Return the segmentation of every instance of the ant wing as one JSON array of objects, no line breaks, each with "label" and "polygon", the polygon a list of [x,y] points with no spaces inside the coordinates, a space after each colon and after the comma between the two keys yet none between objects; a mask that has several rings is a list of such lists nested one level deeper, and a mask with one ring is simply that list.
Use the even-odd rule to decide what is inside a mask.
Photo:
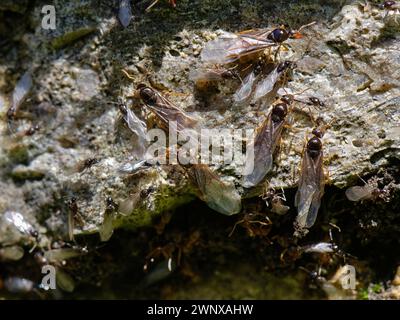
[{"label": "ant wing", "polygon": [[263,97],[272,91],[274,87],[276,82],[278,81],[280,74],[278,71],[278,67],[276,67],[276,68],[260,81],[258,83],[255,89],[254,99],[255,101]]},{"label": "ant wing", "polygon": [[237,34],[226,32],[218,38],[207,43],[200,56],[203,62],[215,64],[226,64],[231,63],[243,57],[260,52],[265,49],[274,45],[274,42],[247,34]]},{"label": "ant wing", "polygon": [[198,188],[201,194],[200,198],[207,203],[210,208],[220,213],[227,215],[231,215],[239,213],[241,209],[241,198],[233,184],[224,183],[215,173],[211,171],[209,167],[205,165],[194,165],[191,169],[192,179]]},{"label": "ant wing", "polygon": [[285,121],[282,121],[278,123],[272,121],[271,114],[272,116],[272,110],[259,129],[257,129],[256,135],[251,146],[253,149],[253,154],[248,154],[246,158],[244,182],[244,187],[250,187],[255,186],[260,183],[271,170],[273,166],[273,155],[277,145],[280,140]]},{"label": "ant wing", "polygon": [[195,82],[196,83],[200,82],[219,81],[223,80],[225,76],[229,71],[227,69],[215,68],[216,69],[210,68],[199,68],[201,69],[191,70],[189,74],[189,79]]},{"label": "ant wing", "polygon": [[120,0],[119,6],[118,17],[119,20],[122,26],[125,28],[128,26],[132,18],[132,11],[131,7],[130,2],[129,0]]},{"label": "ant wing", "polygon": [[73,278],[67,273],[62,270],[61,268],[57,267],[56,270],[56,280],[57,286],[58,286],[64,291],[69,292],[73,292],[75,288],[75,282]]},{"label": "ant wing", "polygon": [[105,212],[104,215],[103,222],[100,228],[99,229],[100,240],[103,242],[108,241],[111,237],[113,233],[114,229],[113,222],[113,213]]},{"label": "ant wing", "polygon": [[311,227],[315,222],[324,190],[324,176],[322,163],[323,159],[323,152],[321,151],[319,155],[314,159],[310,157],[306,150],[303,157],[301,177],[295,199],[295,205],[298,209],[298,214],[296,220],[297,229],[306,229]]},{"label": "ant wing", "polygon": [[336,250],[334,250],[334,246],[332,243],[326,242],[321,242],[319,243],[307,246],[304,248],[304,252],[309,253],[332,253]]},{"label": "ant wing", "polygon": [[260,28],[258,29],[252,29],[243,31],[238,33],[238,35],[242,36],[246,36],[252,38],[260,40],[265,40],[273,29],[272,28],[264,29],[266,28],[260,29]]},{"label": "ant wing", "polygon": [[176,122],[177,127],[177,131],[181,131],[187,128],[194,128],[198,122],[197,120],[187,115],[184,111],[177,107],[164,97],[157,92],[157,99],[156,103],[151,105],[147,104],[146,105],[163,123],[167,130],[170,122]]},{"label": "ant wing", "polygon": [[44,253],[44,258],[50,262],[56,262],[66,260],[83,255],[85,252],[82,250],[74,248],[61,248],[57,249],[53,249],[49,250]]},{"label": "ant wing", "polygon": [[136,151],[139,156],[143,156],[146,150],[147,142],[147,129],[146,124],[135,115],[133,111],[126,107],[124,107],[124,111],[123,118],[126,124],[129,129],[136,137],[137,141],[136,145],[137,145]]},{"label": "ant wing", "polygon": [[345,193],[348,200],[353,201],[358,201],[370,198],[371,196],[372,188],[371,188],[367,185],[363,186],[354,186],[347,189]]},{"label": "ant wing", "polygon": [[19,107],[24,101],[32,87],[32,78],[29,72],[26,72],[19,80],[16,85],[13,92],[12,97],[12,104],[11,108],[16,112]]},{"label": "ant wing", "polygon": [[234,96],[234,100],[239,103],[246,101],[250,96],[252,92],[254,84],[257,78],[254,71],[251,72],[251,73],[247,75],[242,84],[235,93]]},{"label": "ant wing", "polygon": [[11,225],[21,233],[27,235],[34,236],[37,232],[33,226],[27,221],[21,213],[14,211],[6,211],[3,216],[3,218],[8,225]]},{"label": "ant wing", "polygon": [[146,124],[135,115],[129,108],[124,108],[125,113],[123,116],[123,118],[126,123],[128,127],[132,132],[138,136],[143,137],[141,136],[146,136],[147,132]]}]

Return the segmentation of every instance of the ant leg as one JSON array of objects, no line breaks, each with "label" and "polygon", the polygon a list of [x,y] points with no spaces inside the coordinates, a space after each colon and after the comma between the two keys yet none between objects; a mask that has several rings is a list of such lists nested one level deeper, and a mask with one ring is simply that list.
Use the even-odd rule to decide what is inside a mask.
[{"label": "ant leg", "polygon": [[341,232],[341,228],[335,224],[330,222],[329,221],[329,225],[334,228],[335,228],[340,232]]},{"label": "ant leg", "polygon": [[317,127],[318,125],[318,119],[315,119],[314,115],[312,114],[310,106],[307,106],[308,111],[309,115],[310,118],[312,123],[313,123],[314,127]]},{"label": "ant leg", "polygon": [[147,12],[149,12],[152,7],[156,5],[159,1],[160,0],[155,0],[144,10]]},{"label": "ant leg", "polygon": [[121,71],[127,78],[131,80],[135,80],[135,77],[130,74],[125,69],[121,69]]},{"label": "ant leg", "polygon": [[282,195],[283,196],[279,196],[280,199],[286,202],[287,201],[283,187],[281,187]]},{"label": "ant leg", "polygon": [[312,22],[302,26],[298,29],[298,33],[299,32],[303,29],[311,26],[316,24],[318,22],[314,21]]},{"label": "ant leg", "polygon": [[229,237],[231,237],[235,230],[237,225],[243,223],[244,221],[244,219],[241,220],[236,222],[232,230],[228,236]]},{"label": "ant leg", "polygon": [[332,230],[333,229],[329,228],[329,234],[330,240],[333,245],[334,242],[333,237]]}]

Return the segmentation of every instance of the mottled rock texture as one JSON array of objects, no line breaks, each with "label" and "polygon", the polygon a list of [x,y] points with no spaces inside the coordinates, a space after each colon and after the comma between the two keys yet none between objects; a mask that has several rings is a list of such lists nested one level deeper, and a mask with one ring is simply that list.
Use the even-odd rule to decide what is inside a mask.
[{"label": "mottled rock texture", "polygon": [[[188,76],[190,71],[201,66],[200,53],[206,42],[214,38],[224,30],[233,32],[288,23],[295,28],[312,21],[318,22],[304,31],[304,39],[289,41],[290,49],[281,52],[282,58],[296,61],[298,66],[286,87],[295,93],[306,92],[323,99],[325,108],[311,110],[315,117],[321,117],[332,125],[324,137],[325,169],[329,174],[328,187],[312,239],[316,241],[327,237],[328,222],[339,224],[342,230],[340,239],[344,247],[360,253],[362,268],[368,270],[360,281],[365,288],[370,281],[391,280],[399,257],[389,256],[398,234],[400,139],[400,57],[399,24],[397,20],[372,4],[348,3],[341,1],[290,1],[274,2],[245,0],[225,1],[180,0],[175,10],[163,0],[148,12],[144,10],[149,3],[143,0],[132,6],[134,17],[126,29],[117,22],[117,1],[55,1],[57,30],[42,30],[42,1],[22,1],[17,6],[8,1],[0,5],[0,44],[0,177],[0,215],[7,210],[18,211],[39,230],[41,247],[54,241],[68,238],[68,201],[75,198],[82,221],[75,224],[74,234],[82,240],[78,243],[94,245],[97,235],[84,235],[98,232],[107,208],[106,198],[110,197],[123,209],[115,213],[114,227],[134,230],[129,236],[122,231],[106,251],[105,257],[119,251],[121,264],[125,255],[131,255],[128,265],[119,270],[117,263],[91,256],[69,264],[69,271],[80,282],[92,285],[99,283],[109,274],[126,274],[133,270],[140,273],[144,258],[159,243],[179,243],[179,251],[192,256],[186,244],[193,228],[200,227],[202,235],[208,234],[207,223],[213,224],[214,214],[217,221],[211,240],[201,240],[214,249],[209,258],[220,268],[232,271],[211,281],[210,288],[232,276],[234,267],[225,261],[224,251],[236,259],[247,256],[235,251],[246,250],[243,244],[233,241],[232,248],[227,236],[236,221],[234,217],[221,217],[198,202],[185,170],[178,166],[158,166],[130,175],[119,173],[118,168],[129,160],[137,160],[135,142],[122,126],[118,103],[128,104],[139,118],[148,121],[149,128],[154,125],[139,100],[131,97],[138,83],[150,84],[191,115],[198,117],[207,128],[255,129],[269,112],[269,106],[233,106],[232,100],[235,84],[228,81],[209,92],[197,91]],[[288,206],[292,206],[304,142],[314,125],[307,108],[292,115],[292,123],[284,132],[278,163],[268,178],[271,188],[287,190]],[[387,202],[354,204],[344,198],[344,188],[362,183],[358,176],[369,178],[376,175],[392,185]],[[295,211],[291,210],[286,217],[272,217],[274,238],[263,239],[266,247],[269,242],[280,244],[267,252],[262,248],[265,258],[258,260],[255,269],[267,265],[271,273],[291,235]],[[260,211],[270,214],[258,196],[265,192],[264,185],[247,192],[241,186],[241,166],[235,163],[213,166],[223,180],[235,184],[244,201],[244,212]],[[199,226],[186,223],[170,228],[166,236],[149,231],[154,223],[183,205],[189,216],[192,204],[201,208],[193,211],[198,215],[207,210],[206,221],[200,217]],[[14,135],[10,134],[6,114],[15,83],[27,69],[32,73],[33,85],[27,101],[20,107],[20,115],[12,124]],[[207,289],[174,291],[173,281],[162,289],[149,292],[150,297],[207,297]],[[230,295],[222,289],[216,293],[215,298],[269,298],[253,281],[248,279],[250,290]],[[383,245],[391,270],[380,270],[382,262],[374,264],[367,251]],[[97,258],[100,262],[91,279],[88,271],[77,272],[82,263],[92,267]],[[37,124],[41,129],[32,136],[17,135]],[[193,281],[196,267],[185,266],[183,274]],[[193,264],[207,262],[206,253],[196,253]],[[255,254],[261,248],[245,238],[250,252]],[[93,158],[99,160],[87,169],[82,167],[84,161]],[[296,271],[295,285],[306,277]],[[114,286],[106,297],[119,296]],[[296,297],[308,297],[298,287]],[[301,263],[282,270],[293,272]],[[123,289],[131,298],[139,293]],[[126,70],[134,79],[127,79],[121,69]],[[136,286],[144,275],[136,275]],[[231,290],[242,290],[233,284]],[[214,238],[219,232],[224,239]],[[134,236],[135,240],[122,240]],[[285,280],[285,288],[291,281]]]}]

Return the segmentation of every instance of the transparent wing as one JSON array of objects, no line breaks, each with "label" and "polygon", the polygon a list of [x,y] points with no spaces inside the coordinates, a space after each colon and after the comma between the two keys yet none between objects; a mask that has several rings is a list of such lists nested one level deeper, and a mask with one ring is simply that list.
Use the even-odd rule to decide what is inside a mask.
[{"label": "transparent wing", "polygon": [[253,70],[249,75],[247,75],[243,82],[234,95],[234,101],[238,102],[238,103],[246,101],[250,96],[253,90],[253,87],[255,82],[257,78]]},{"label": "transparent wing", "polygon": [[15,227],[21,233],[33,236],[36,232],[33,226],[28,222],[26,220],[21,213],[13,211],[6,211],[4,214],[4,218],[7,222]]},{"label": "transparent wing", "polygon": [[335,251],[332,243],[322,242],[320,243],[319,243],[307,246],[304,248],[304,252],[311,253],[331,253]]},{"label": "transparent wing", "polygon": [[105,213],[104,216],[103,222],[99,230],[100,240],[103,242],[108,241],[111,237],[113,233],[114,229],[113,224],[113,214],[107,213]]},{"label": "transparent wing", "polygon": [[19,107],[24,100],[28,94],[32,86],[32,80],[31,76],[29,72],[26,72],[17,83],[15,88],[14,89],[12,97],[12,105],[15,109]]},{"label": "transparent wing", "polygon": [[75,288],[75,282],[73,278],[67,273],[65,272],[60,268],[56,268],[56,280],[57,286],[58,286],[64,291],[69,292],[73,292]]},{"label": "transparent wing", "polygon": [[128,26],[132,18],[132,11],[131,9],[130,0],[120,0],[119,5],[118,18],[122,26],[125,28]]},{"label": "transparent wing", "polygon": [[6,247],[0,248],[0,261],[7,261],[5,260],[15,261],[19,260],[23,257],[24,253],[24,249],[19,246],[8,246]]},{"label": "transparent wing", "polygon": [[224,183],[215,173],[211,171],[209,167],[205,165],[194,165],[191,169],[195,184],[196,184],[201,194],[201,199],[206,202],[209,207],[218,212],[227,215],[231,215],[239,213],[241,209],[241,198],[233,184]]},{"label": "transparent wing", "polygon": [[245,36],[261,40],[263,40],[267,39],[267,37],[272,30],[271,28],[266,28],[268,29],[263,28],[265,29],[252,29],[239,32],[238,35],[245,35]]},{"label": "transparent wing", "polygon": [[219,81],[223,79],[224,77],[224,72],[228,71],[227,70],[223,69],[222,70],[218,69],[205,68],[201,69],[191,70],[189,74],[189,79],[195,82],[204,81]]},{"label": "transparent wing", "polygon": [[80,256],[84,253],[80,250],[72,248],[61,248],[59,249],[53,249],[49,250],[44,253],[44,256],[48,261],[53,262],[61,261],[69,259]]},{"label": "transparent wing", "polygon": [[315,222],[320,205],[320,203],[324,190],[324,177],[322,165],[323,154],[322,150],[317,158],[314,161],[308,154],[306,150],[303,159],[301,176],[295,199],[295,205],[298,209],[298,214],[296,219],[297,227],[300,229],[306,229],[311,227]]},{"label": "transparent wing", "polygon": [[258,52],[260,52],[266,48],[275,44],[271,41],[267,40],[248,34],[237,34],[226,32],[218,38],[207,43],[200,56],[203,62],[217,64],[225,64],[233,62],[244,56]]},{"label": "transparent wing", "polygon": [[7,277],[4,281],[4,286],[9,292],[14,293],[25,293],[29,292],[35,287],[35,283],[30,280],[24,278],[16,277]]},{"label": "transparent wing", "polygon": [[254,98],[254,100],[257,100],[263,97],[272,91],[275,85],[275,84],[279,78],[280,73],[276,70],[278,69],[276,68],[271,72],[266,76],[266,77],[259,81],[255,89]]},{"label": "transparent wing", "polygon": [[135,134],[137,138],[138,151],[140,155],[144,154],[146,146],[147,146],[147,128],[145,123],[136,116],[133,112],[133,111],[128,108],[126,108],[126,112],[124,116],[124,119],[127,125],[131,132]]},{"label": "transparent wing", "polygon": [[145,170],[146,169],[151,168],[152,164],[147,161],[149,160],[138,160],[140,161],[132,162],[127,162],[120,166],[118,169],[119,172],[127,174],[132,174],[137,172],[141,170]]},{"label": "transparent wing", "polygon": [[246,157],[244,182],[243,181],[243,186],[247,188],[255,186],[259,184],[271,170],[273,166],[273,154],[280,140],[285,121],[278,123],[274,123],[271,118],[271,111],[268,116],[264,121],[261,127],[258,129],[252,145],[254,152],[253,156],[252,153]]},{"label": "transparent wing", "polygon": [[348,200],[353,201],[358,201],[370,198],[371,196],[372,189],[367,185],[363,186],[356,186],[348,188],[345,193]]},{"label": "transparent wing", "polygon": [[158,118],[162,121],[167,129],[171,121],[176,122],[178,131],[182,131],[184,129],[188,129],[193,128],[197,125],[198,121],[195,119],[187,115],[185,112],[174,105],[167,99],[156,92],[157,96],[157,102],[153,105],[146,105],[151,111],[155,113]]}]

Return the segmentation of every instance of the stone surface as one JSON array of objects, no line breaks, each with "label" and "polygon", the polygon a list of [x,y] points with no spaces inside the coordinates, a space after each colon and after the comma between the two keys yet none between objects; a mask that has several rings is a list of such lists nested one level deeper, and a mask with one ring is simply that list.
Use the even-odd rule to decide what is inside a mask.
[{"label": "stone surface", "polygon": [[[384,17],[385,13],[373,6],[355,3],[342,7],[341,1],[331,1],[327,4],[315,4],[308,1],[271,4],[241,0],[233,1],[181,1],[176,11],[161,3],[145,14],[141,3],[133,7],[134,19],[126,29],[122,28],[108,2],[84,1],[56,2],[57,30],[42,30],[40,5],[36,4],[29,14],[30,27],[13,40],[12,51],[9,44],[3,47],[0,58],[0,111],[3,120],[0,124],[0,170],[1,180],[0,213],[10,209],[19,211],[40,229],[41,236],[47,240],[66,238],[67,230],[68,200],[75,196],[83,223],[75,225],[74,234],[96,233],[103,220],[107,196],[126,210],[115,213],[115,227],[133,229],[151,225],[154,218],[193,200],[196,196],[184,169],[178,166],[158,166],[130,175],[123,174],[117,169],[129,160],[136,160],[131,140],[122,127],[117,104],[121,102],[128,104],[139,118],[145,120],[148,114],[137,99],[131,97],[138,83],[149,83],[191,115],[199,117],[206,128],[255,129],[268,112],[268,104],[258,108],[250,106],[234,107],[231,100],[236,84],[227,82],[210,94],[196,91],[188,75],[191,70],[201,67],[200,53],[206,42],[214,38],[224,30],[239,31],[251,28],[273,26],[283,21],[297,27],[317,19],[317,24],[304,30],[304,39],[289,41],[290,50],[282,52],[282,57],[296,61],[298,67],[287,87],[294,93],[305,91],[324,100],[327,107],[312,112],[332,125],[324,137],[325,167],[329,175],[329,185],[340,189],[360,183],[358,176],[369,175],[400,161],[400,87],[399,28],[393,16]],[[291,126],[284,133],[278,165],[269,176],[270,186],[290,190],[296,187],[304,141],[314,125],[306,113],[295,112]],[[6,119],[7,101],[18,78],[29,69],[35,82],[28,99],[21,108],[21,119],[15,120],[17,134],[10,136]],[[235,162],[229,165],[212,166],[225,181],[234,183],[244,198],[261,195],[265,190],[263,186],[248,192],[241,187],[241,166]],[[23,131],[36,124],[40,126],[40,131],[31,136],[21,136]],[[82,163],[91,157],[99,161],[90,167],[82,169]],[[122,68],[132,75],[133,81],[123,76]],[[23,14],[22,8],[13,9],[9,9]]]}]

